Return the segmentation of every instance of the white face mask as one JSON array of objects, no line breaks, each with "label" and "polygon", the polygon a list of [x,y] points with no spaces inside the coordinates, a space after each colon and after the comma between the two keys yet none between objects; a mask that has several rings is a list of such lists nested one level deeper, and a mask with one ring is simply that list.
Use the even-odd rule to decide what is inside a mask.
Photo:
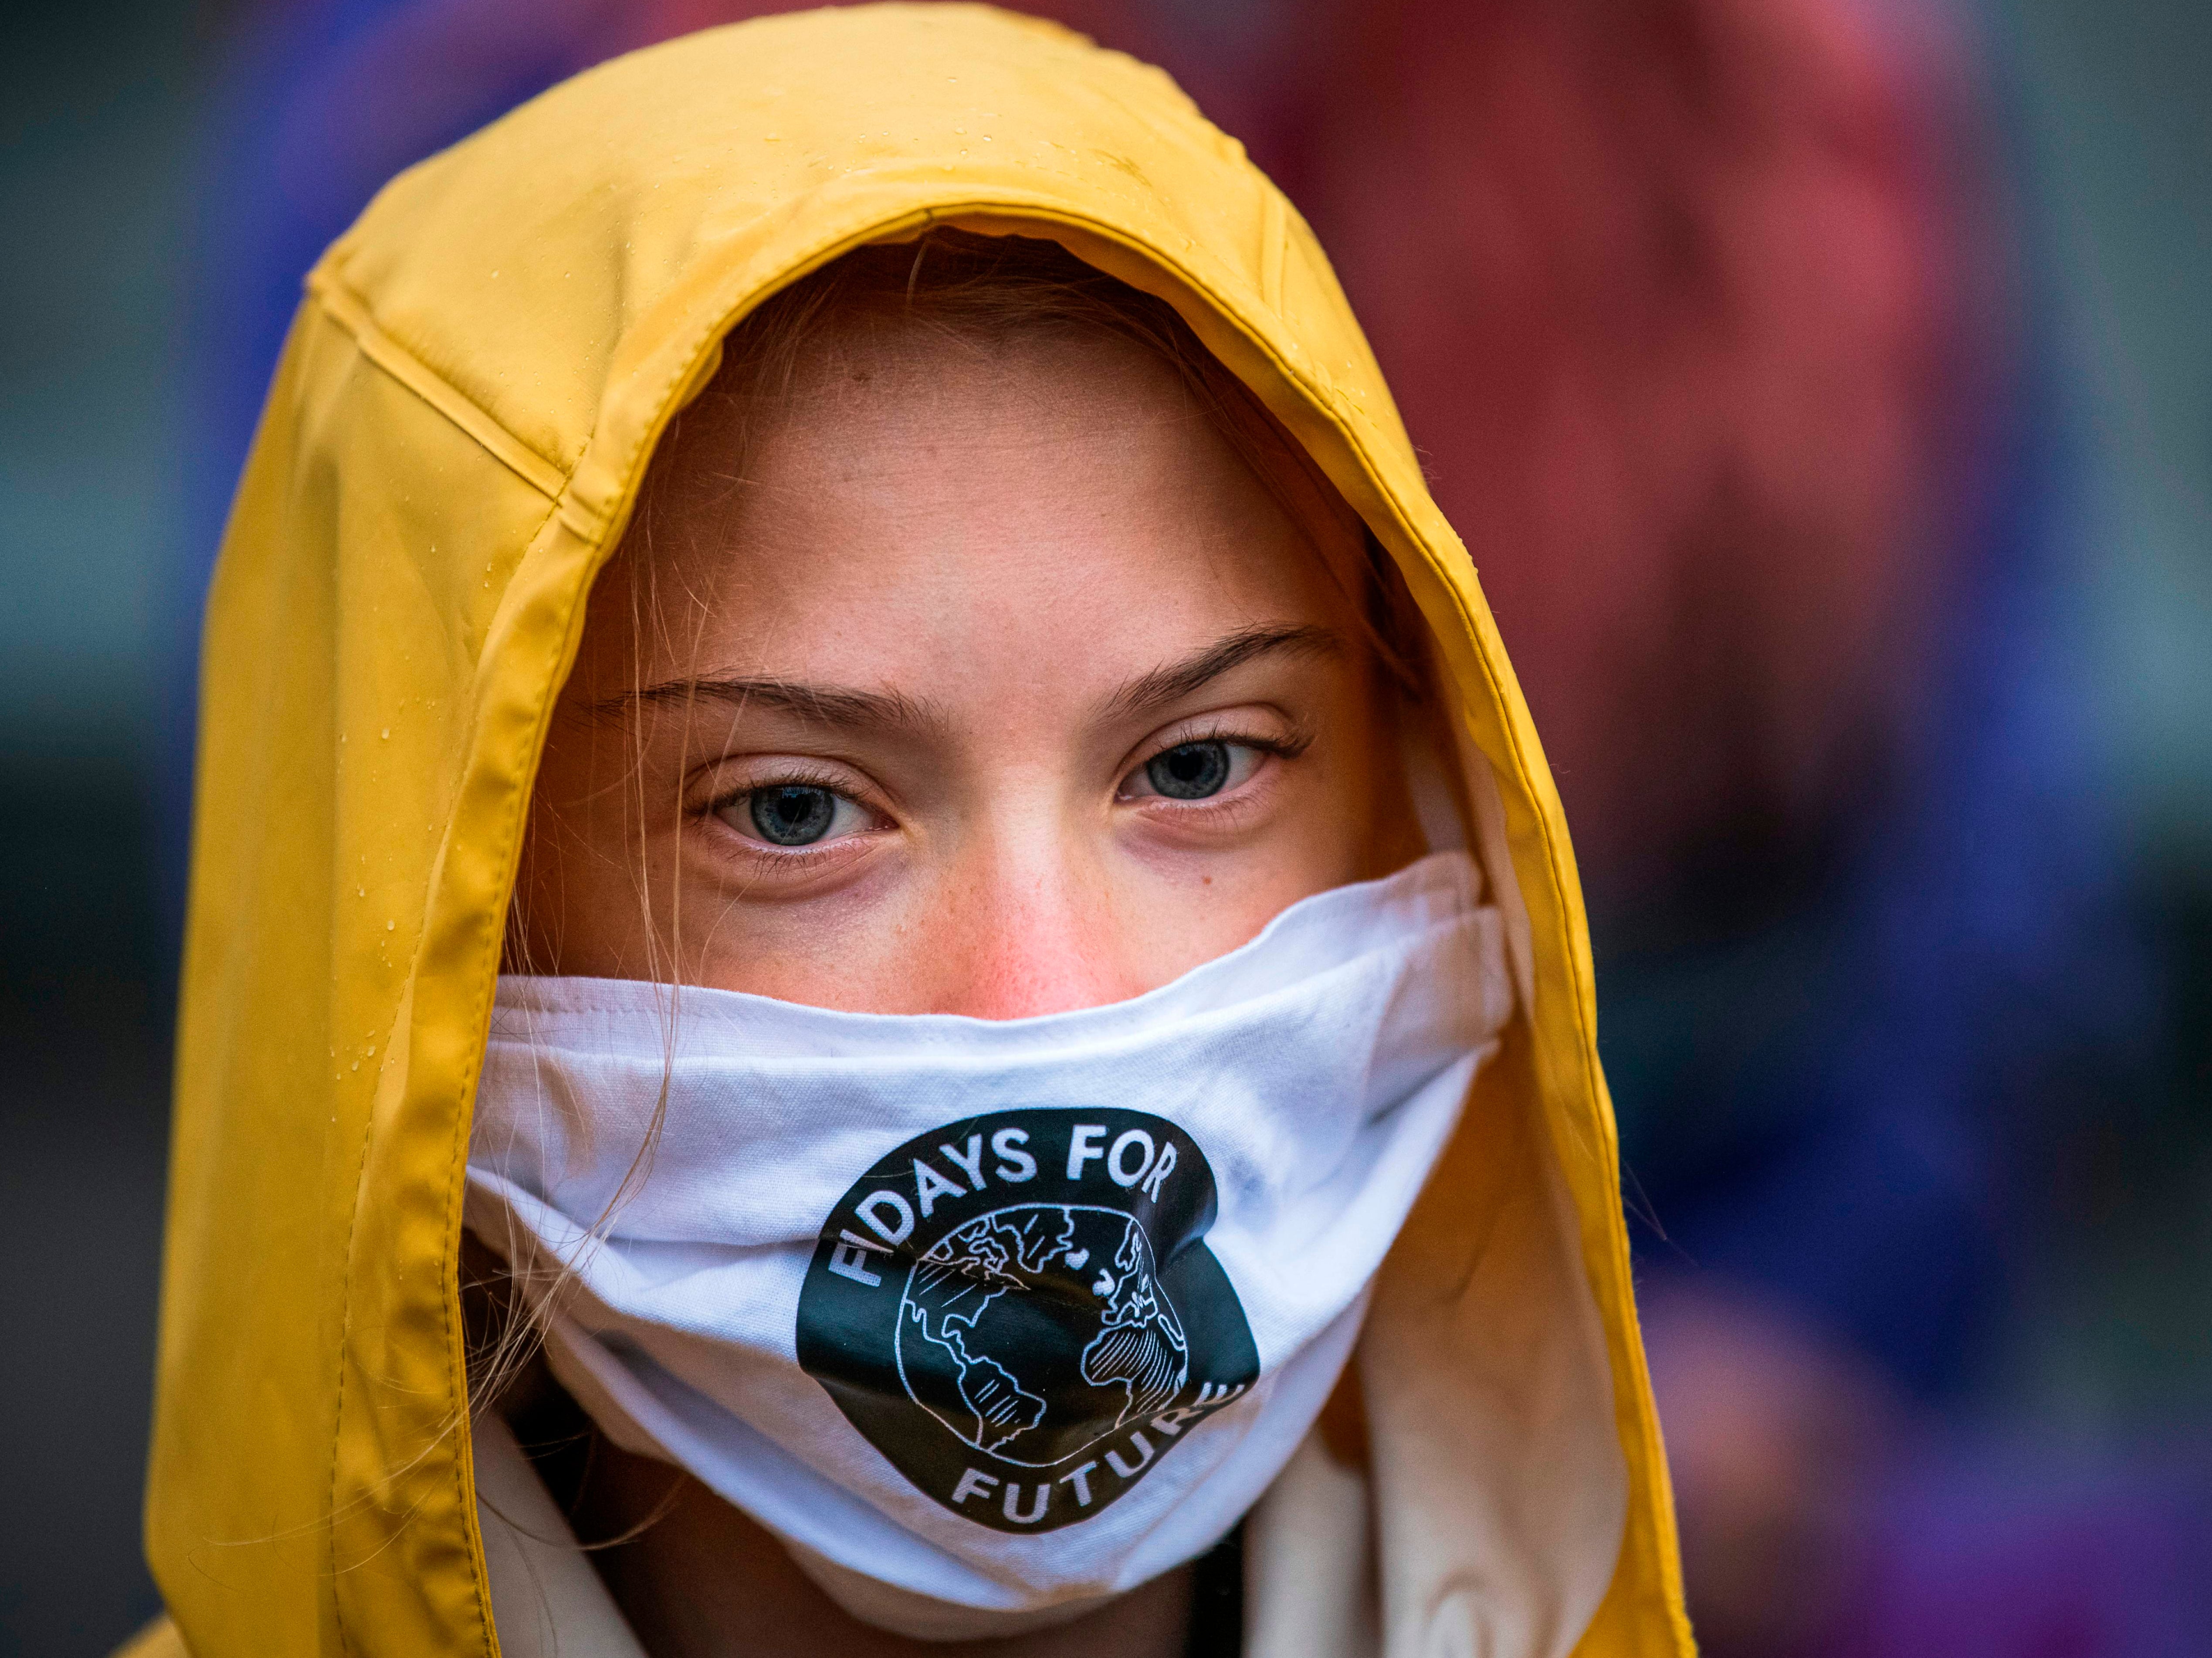
[{"label": "white face mask", "polygon": [[1329,891],[1289,908],[1248,945],[1126,1003],[1014,1021],[840,1013],[745,994],[611,981],[504,978],[475,1111],[467,1218],[472,1230],[536,1274],[571,1273],[550,1309],[547,1354],[557,1376],[617,1443],[676,1463],[777,1534],[818,1583],[858,1616],[908,1634],[947,1639],[1011,1632],[1074,1614],[1204,1552],[1255,1503],[1313,1424],[1356,1338],[1367,1288],[1455,1123],[1471,1078],[1510,1011],[1500,923],[1464,853],[1440,853],[1385,880]]}]

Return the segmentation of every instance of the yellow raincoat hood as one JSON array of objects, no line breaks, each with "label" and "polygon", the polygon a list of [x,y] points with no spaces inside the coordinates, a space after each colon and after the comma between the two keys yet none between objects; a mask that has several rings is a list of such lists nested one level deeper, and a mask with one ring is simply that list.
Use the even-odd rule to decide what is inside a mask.
[{"label": "yellow raincoat hood", "polygon": [[1686,1654],[1668,1491],[1632,1306],[1612,1116],[1596,1058],[1585,920],[1558,798],[1464,547],[1437,512],[1373,359],[1312,235],[1279,192],[1158,72],[1053,27],[981,8],[948,4],[821,11],[715,30],[618,60],[568,82],[395,181],[313,270],[240,489],[211,597],[149,1526],[149,1555],[175,1625],[149,1644],[204,1658],[496,1653],[475,1497],[457,1269],[470,1121],[520,835],[550,711],[577,647],[587,586],[621,537],[658,434],[717,361],[721,336],[763,297],[851,248],[939,224],[1045,238],[1171,305],[1302,441],[1400,565],[1434,634],[1477,805],[1479,851],[1510,921],[1522,1009],[1382,1276],[1360,1354],[1383,1652],[1512,1657]]}]

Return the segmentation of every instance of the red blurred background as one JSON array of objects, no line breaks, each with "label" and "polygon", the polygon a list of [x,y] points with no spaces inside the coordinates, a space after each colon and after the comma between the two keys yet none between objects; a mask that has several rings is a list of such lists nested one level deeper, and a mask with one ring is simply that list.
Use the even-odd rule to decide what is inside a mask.
[{"label": "red blurred background", "polygon": [[[1693,1615],[1716,1656],[2095,1658],[2212,1652],[2212,331],[2192,284],[2212,234],[2212,24],[2180,0],[1073,0],[1034,8],[1162,64],[1286,187],[1339,264],[1449,513],[1468,541],[1562,785],[1595,922],[1601,1040],[1620,1110],[1647,1318],[1680,1492]],[[191,637],[223,507],[304,270],[386,177],[570,72],[647,41],[777,7],[687,0],[317,0],[249,9],[138,0],[43,20],[18,53],[4,187],[21,228],[5,319],[10,582],[25,598],[0,699],[13,949],[0,1005],[16,1084],[0,1117],[0,1220],[20,1281],[0,1293],[0,1445],[24,1492],[0,1520],[0,1652],[98,1652],[153,1608],[134,1542],[157,1224],[167,1000],[190,743]]]}]

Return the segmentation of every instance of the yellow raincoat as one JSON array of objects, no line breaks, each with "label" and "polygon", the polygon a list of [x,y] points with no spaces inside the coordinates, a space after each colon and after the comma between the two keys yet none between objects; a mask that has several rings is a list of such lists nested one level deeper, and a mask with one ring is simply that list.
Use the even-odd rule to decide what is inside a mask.
[{"label": "yellow raincoat", "polygon": [[715,365],[725,331],[769,293],[854,246],[942,225],[1046,238],[1171,305],[1302,441],[1398,562],[1436,637],[1477,815],[1477,850],[1510,916],[1522,1011],[1383,1272],[1358,1357],[1371,1444],[1348,1531],[1293,1493],[1254,1538],[1249,1646],[1261,1658],[1353,1658],[1300,1597],[1364,1570],[1387,1658],[1686,1655],[1668,1489],[1633,1310],[1611,1111],[1596,1058],[1586,922],[1558,797],[1464,546],[1434,507],[1379,372],[1313,237],[1282,195],[1160,73],[1050,27],[975,6],[818,11],[714,30],[616,61],[567,83],[393,182],[312,273],[239,495],[210,600],[148,1538],[171,1617],[137,1644],[202,1658],[496,1654],[471,1449],[456,1267],[470,1121],[520,835],[550,711],[577,647],[587,586],[621,537],[657,436]]}]

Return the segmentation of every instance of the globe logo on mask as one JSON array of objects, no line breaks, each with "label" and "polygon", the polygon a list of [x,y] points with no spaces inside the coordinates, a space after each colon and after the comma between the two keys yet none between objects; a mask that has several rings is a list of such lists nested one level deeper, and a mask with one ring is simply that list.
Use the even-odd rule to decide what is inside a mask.
[{"label": "globe logo on mask", "polygon": [[1149,1242],[1136,1220],[1109,1210],[1022,1205],[970,1220],[932,1247],[907,1280],[901,1311],[899,1363],[909,1393],[965,1442],[1011,1461],[1044,1466],[1170,1404],[1188,1375],[1188,1340],[1158,1281]]},{"label": "globe logo on mask", "polygon": [[852,1424],[921,1490],[968,1520],[1003,1531],[1052,1530],[1095,1515],[1136,1485],[1210,1416],[1245,1394],[1258,1374],[1257,1354],[1235,1291],[1203,1240],[1216,1211],[1213,1176],[1194,1140],[1164,1120],[1139,1111],[1005,1111],[953,1123],[899,1147],[854,1183],[825,1222],[799,1302],[798,1354]]}]

